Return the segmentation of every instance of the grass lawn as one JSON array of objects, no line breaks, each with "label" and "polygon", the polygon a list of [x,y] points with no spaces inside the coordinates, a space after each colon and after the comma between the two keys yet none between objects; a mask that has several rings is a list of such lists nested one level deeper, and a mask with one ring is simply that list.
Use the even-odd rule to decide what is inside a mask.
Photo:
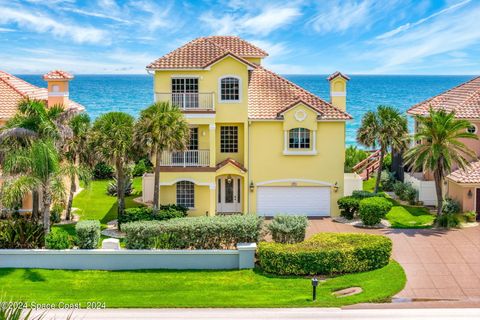
[{"label": "grass lawn", "polygon": [[427,208],[423,207],[402,205],[393,199],[389,199],[394,206],[386,216],[386,218],[391,224],[392,228],[430,228],[435,220],[435,216],[431,214]]},{"label": "grass lawn", "polygon": [[[83,190],[74,198],[73,207],[78,209],[75,213],[79,215],[81,220],[100,220],[101,224],[105,224],[110,221],[116,219],[117,213],[117,197],[106,195],[106,190],[110,180],[95,180],[90,183],[90,185]],[[134,202],[133,199],[139,197],[142,191],[142,177],[137,177],[133,179],[133,186],[134,190],[132,194],[126,198],[126,208],[141,206]]]},{"label": "grass lawn", "polygon": [[[80,303],[84,308],[87,301],[105,302],[107,308],[124,307],[143,307],[147,308],[172,307],[333,307],[363,302],[385,302],[404,287],[406,280],[403,270],[398,263],[392,261],[388,266],[374,271],[331,278],[317,287],[317,301],[312,303],[310,277],[281,277],[264,274],[257,270],[211,271],[148,270],[130,271],[80,271],[29,269],[0,269],[0,294],[10,301],[18,301],[42,303]],[[338,298],[332,295],[333,291],[354,286],[363,287],[363,293],[354,296]]]},{"label": "grass lawn", "polygon": [[372,192],[374,191],[376,178],[371,178],[367,180],[364,180],[363,183],[363,190],[366,191]]}]

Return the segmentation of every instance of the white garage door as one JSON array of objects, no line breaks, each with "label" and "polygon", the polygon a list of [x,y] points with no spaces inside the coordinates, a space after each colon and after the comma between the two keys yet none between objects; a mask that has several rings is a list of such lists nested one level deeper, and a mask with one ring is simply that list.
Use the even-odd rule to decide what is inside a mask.
[{"label": "white garage door", "polygon": [[330,187],[273,187],[259,186],[257,192],[257,215],[272,216],[280,214],[304,215],[313,216],[330,216]]}]

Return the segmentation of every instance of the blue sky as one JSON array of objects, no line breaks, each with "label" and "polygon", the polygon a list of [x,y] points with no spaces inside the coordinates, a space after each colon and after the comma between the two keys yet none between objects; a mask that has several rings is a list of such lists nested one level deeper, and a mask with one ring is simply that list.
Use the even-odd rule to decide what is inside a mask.
[{"label": "blue sky", "polygon": [[193,38],[208,35],[238,35],[267,50],[270,54],[264,64],[274,71],[285,74],[325,74],[337,70],[350,74],[480,74],[480,0],[344,0],[290,1],[232,0],[228,1],[104,0],[97,1],[53,0],[0,0],[0,69],[13,73],[40,73],[53,69],[63,69],[76,73],[144,73],[145,65]]}]

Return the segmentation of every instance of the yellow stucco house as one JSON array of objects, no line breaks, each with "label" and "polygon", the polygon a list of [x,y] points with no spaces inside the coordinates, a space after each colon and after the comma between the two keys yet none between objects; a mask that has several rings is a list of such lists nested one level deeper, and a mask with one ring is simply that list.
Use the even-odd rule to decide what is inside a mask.
[{"label": "yellow stucco house", "polygon": [[[338,72],[329,76],[331,101],[327,102],[280,76],[262,67],[262,61],[268,54],[263,50],[238,37],[228,36],[214,36],[195,39],[149,64],[146,69],[154,76],[154,101],[167,101],[180,106],[191,128],[188,150],[183,152],[163,152],[160,182],[160,200],[162,204],[176,203],[189,207],[189,215],[196,216],[235,213],[254,213],[264,216],[272,216],[278,214],[304,214],[310,216],[327,216],[340,214],[335,201],[343,195],[344,174],[345,123],[352,117],[346,113],[346,88],[348,77]],[[153,176],[146,174],[143,180],[143,202],[153,201]]]}]

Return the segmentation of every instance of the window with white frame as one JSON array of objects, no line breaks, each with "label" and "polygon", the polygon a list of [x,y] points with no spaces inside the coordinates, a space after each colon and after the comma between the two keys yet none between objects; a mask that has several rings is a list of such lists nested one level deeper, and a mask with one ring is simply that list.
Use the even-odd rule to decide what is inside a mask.
[{"label": "window with white frame", "polygon": [[181,181],[176,183],[176,199],[177,205],[181,205],[188,208],[194,208],[195,203],[194,200],[194,183],[193,183],[189,181]]},{"label": "window with white frame", "polygon": [[220,129],[220,152],[223,153],[237,153],[238,151],[238,127],[236,126],[221,126]]},{"label": "window with white frame", "polygon": [[220,101],[225,102],[236,102],[240,101],[240,79],[236,77],[231,76],[227,76],[220,79]]},{"label": "window with white frame", "polygon": [[309,149],[310,147],[310,130],[305,128],[294,128],[289,131],[289,149]]}]

